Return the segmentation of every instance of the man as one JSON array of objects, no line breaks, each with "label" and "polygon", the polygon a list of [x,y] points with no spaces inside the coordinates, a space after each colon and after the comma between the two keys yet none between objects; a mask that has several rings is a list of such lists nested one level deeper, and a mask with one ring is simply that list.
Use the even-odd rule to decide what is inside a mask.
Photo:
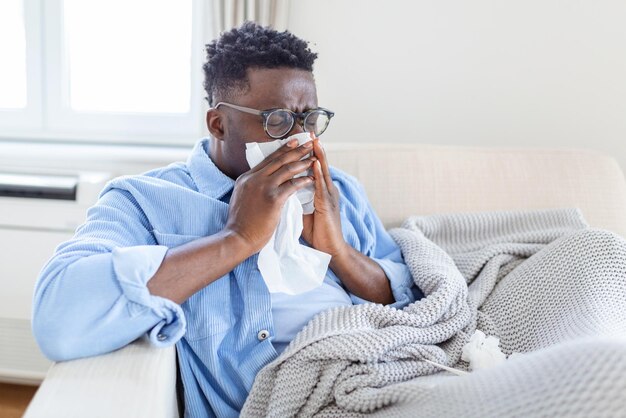
[{"label": "man", "polygon": [[[198,142],[186,163],[178,163],[137,176],[114,179],[103,191],[96,205],[89,209],[86,222],[78,228],[73,239],[60,245],[40,275],[35,292],[33,322],[34,332],[43,352],[54,361],[101,354],[120,348],[148,332],[154,346],[177,345],[187,416],[237,416],[259,370],[277,357],[312,316],[333,306],[372,302],[402,307],[420,296],[396,246],[372,210],[360,185],[351,177],[331,167],[317,139],[302,146],[289,142],[251,170],[245,159],[245,143],[271,141],[305,131],[321,136],[333,114],[318,106],[312,68],[316,55],[296,36],[248,23],[223,35],[207,46],[208,60],[204,66],[206,95],[211,107],[205,118],[211,137]],[[322,286],[301,295],[270,294],[257,267],[258,254],[276,229],[284,202],[291,194],[313,182],[315,189],[315,213],[305,216],[301,242],[333,256]],[[311,168],[313,176],[293,177]]]}]

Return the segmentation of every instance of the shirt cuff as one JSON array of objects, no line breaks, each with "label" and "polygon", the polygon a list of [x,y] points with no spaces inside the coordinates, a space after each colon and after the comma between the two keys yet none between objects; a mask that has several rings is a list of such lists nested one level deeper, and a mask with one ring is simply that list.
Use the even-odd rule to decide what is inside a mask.
[{"label": "shirt cuff", "polygon": [[149,309],[160,320],[149,333],[151,343],[155,346],[160,347],[170,346],[177,342],[186,332],[186,320],[182,308],[176,303],[168,299],[150,294],[146,284],[154,275],[160,266],[169,247],[156,245],[137,246],[120,248],[115,248],[112,253],[113,268],[124,295],[130,302],[129,307],[132,316],[137,315]]},{"label": "shirt cuff", "polygon": [[405,264],[386,259],[370,258],[374,261],[377,262],[384,272],[390,283],[390,285],[395,302],[388,305],[397,309],[402,309],[407,305],[419,299],[423,296],[415,284],[408,268]]}]

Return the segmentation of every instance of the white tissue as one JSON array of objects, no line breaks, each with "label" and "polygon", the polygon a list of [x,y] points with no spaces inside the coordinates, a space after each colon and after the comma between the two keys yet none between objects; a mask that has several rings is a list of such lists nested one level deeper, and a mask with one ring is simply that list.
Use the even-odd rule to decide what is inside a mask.
[{"label": "white tissue", "polygon": [[[305,193],[301,199],[295,194],[288,198],[281,212],[281,217],[274,233],[268,242],[259,253],[258,260],[258,267],[269,291],[273,293],[281,292],[292,295],[300,294],[311,290],[321,285],[323,281],[331,258],[329,254],[317,250],[300,244],[299,239],[303,229],[303,200],[310,199]],[[297,138],[300,144],[312,139],[308,133],[294,135],[286,139],[263,143],[247,143],[246,158],[251,168],[258,164],[266,157],[292,138]],[[310,202],[311,214],[314,209],[311,195]]]},{"label": "white tissue", "polygon": [[482,331],[476,330],[468,342],[462,349],[462,360],[469,362],[469,366],[470,370],[477,370],[492,367],[506,360],[506,356],[499,348],[499,339],[492,336],[487,337]]}]

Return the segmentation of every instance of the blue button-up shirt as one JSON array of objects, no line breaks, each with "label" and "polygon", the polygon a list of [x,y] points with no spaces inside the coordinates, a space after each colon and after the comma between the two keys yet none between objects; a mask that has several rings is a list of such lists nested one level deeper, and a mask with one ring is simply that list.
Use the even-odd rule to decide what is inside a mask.
[{"label": "blue button-up shirt", "polygon": [[[250,257],[233,270],[196,293],[181,305],[149,293],[146,284],[158,269],[168,249],[218,232],[224,228],[228,213],[228,202],[235,182],[219,170],[209,157],[209,138],[197,143],[186,163],[180,162],[136,176],[120,177],[110,182],[101,193],[98,202],[88,210],[86,222],[78,228],[72,239],[60,245],[42,271],[36,285],[33,312],[33,332],[44,354],[54,362],[102,354],[122,347],[147,333],[154,346],[162,347],[176,344],[184,392],[185,416],[237,416],[259,370],[278,356],[272,341],[276,325],[272,310],[272,299],[257,267],[257,254]],[[369,204],[362,188],[354,178],[331,167],[331,176],[340,193],[340,210],[342,230],[346,242],[378,263],[387,275],[396,301],[393,306],[400,308],[422,295],[414,286],[399,249],[385,230]],[[317,313],[314,307],[294,315],[302,322]],[[345,290],[339,278],[329,269],[325,278]],[[353,304],[367,302],[345,291]]]}]

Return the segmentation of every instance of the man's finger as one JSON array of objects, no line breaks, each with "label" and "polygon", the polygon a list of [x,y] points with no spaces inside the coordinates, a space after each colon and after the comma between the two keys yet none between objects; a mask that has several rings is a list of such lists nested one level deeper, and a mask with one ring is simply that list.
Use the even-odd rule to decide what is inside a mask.
[{"label": "man's finger", "polygon": [[303,188],[307,186],[313,182],[313,178],[306,176],[295,178],[288,180],[279,186],[279,195],[286,200],[290,196],[294,193]]},{"label": "man's finger", "polygon": [[276,158],[296,148],[297,148],[297,139],[292,139],[283,145],[278,149],[269,155],[262,161],[250,170],[253,172],[259,171],[270,163]]},{"label": "man's finger", "polygon": [[331,175],[329,169],[327,158],[324,150],[319,142],[319,138],[314,139],[314,148],[316,156],[320,162],[321,169],[326,186],[329,190],[332,186],[332,180]]},{"label": "man's finger", "polygon": [[267,164],[259,171],[263,171],[266,175],[270,175],[280,169],[286,164],[294,162],[303,159],[306,155],[312,151],[313,144],[310,141],[294,149],[289,150],[286,152],[279,155],[272,160]]},{"label": "man's finger", "polygon": [[315,180],[315,190],[316,196],[323,198],[326,194],[328,190],[324,179],[321,167],[320,161],[318,160],[313,163],[313,169]]},{"label": "man's finger", "polygon": [[300,174],[307,170],[317,159],[316,157],[311,157],[304,160],[300,160],[293,162],[285,164],[275,172],[271,174],[273,184],[279,185]]}]

